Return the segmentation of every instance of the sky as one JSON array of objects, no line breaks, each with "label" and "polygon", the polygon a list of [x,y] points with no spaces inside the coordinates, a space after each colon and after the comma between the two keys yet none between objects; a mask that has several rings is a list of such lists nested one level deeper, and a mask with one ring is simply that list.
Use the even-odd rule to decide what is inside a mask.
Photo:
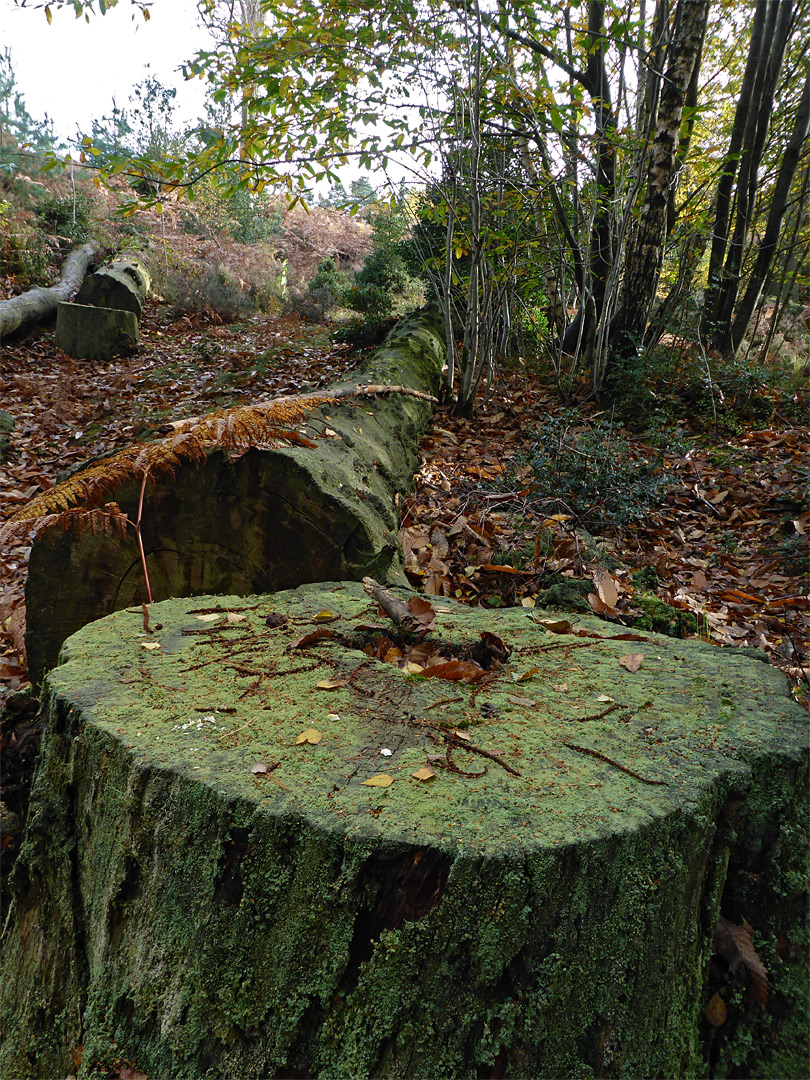
[{"label": "sky", "polygon": [[90,15],[90,23],[75,18],[74,11],[53,7],[53,22],[49,26],[42,10],[20,9],[10,0],[0,0],[0,48],[9,48],[18,85],[29,113],[37,120],[49,114],[60,137],[74,136],[77,127],[89,132],[91,118],[110,114],[113,97],[119,106],[126,106],[133,86],[152,73],[165,85],[177,87],[175,122],[193,121],[204,112],[204,85],[199,79],[185,84],[177,68],[207,42],[204,32],[196,23],[195,0],[154,0],[148,23],[123,0],[104,15]]}]

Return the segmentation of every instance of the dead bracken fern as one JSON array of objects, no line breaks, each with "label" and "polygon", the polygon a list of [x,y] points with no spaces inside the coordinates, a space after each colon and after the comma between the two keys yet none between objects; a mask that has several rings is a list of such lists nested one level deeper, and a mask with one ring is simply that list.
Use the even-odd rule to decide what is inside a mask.
[{"label": "dead bracken fern", "polygon": [[303,445],[313,448],[316,444],[291,428],[305,421],[307,413],[322,405],[339,403],[345,399],[394,393],[435,400],[430,394],[402,386],[371,385],[344,388],[329,392],[282,397],[252,405],[220,410],[173,425],[173,430],[162,439],[145,444],[133,444],[36,496],[18,511],[0,530],[0,544],[34,535],[56,525],[82,532],[125,532],[128,519],[116,503],[102,503],[122,484],[132,479],[153,480],[174,472],[185,461],[201,463],[214,448],[245,450],[255,446]]}]

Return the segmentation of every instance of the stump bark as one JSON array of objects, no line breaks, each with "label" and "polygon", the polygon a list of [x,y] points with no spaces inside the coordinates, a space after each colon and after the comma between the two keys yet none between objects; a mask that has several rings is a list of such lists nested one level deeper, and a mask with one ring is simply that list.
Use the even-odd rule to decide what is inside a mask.
[{"label": "stump bark", "polygon": [[[371,576],[404,581],[398,538],[397,496],[411,489],[418,462],[418,442],[431,421],[433,404],[415,397],[393,394],[363,402],[326,406],[312,412],[305,431],[318,445],[273,449],[254,448],[240,455],[214,450],[202,465],[181,464],[174,477],[147,484],[141,528],[154,598],[211,593],[248,594],[292,587],[302,582]],[[36,684],[56,660],[62,641],[85,623],[146,598],[135,531],[125,537],[69,533],[57,526],[45,532],[33,543],[26,588],[26,645],[30,676]],[[402,321],[383,346],[351,374],[352,384],[401,384],[437,394],[445,355],[440,316],[428,311]],[[134,522],[137,517],[140,485],[134,482],[109,493]],[[329,389],[352,385],[347,379]]]},{"label": "stump bark", "polygon": [[87,243],[71,251],[65,260],[59,282],[51,287],[36,287],[20,295],[0,302],[0,340],[15,334],[21,334],[42,322],[52,319],[56,314],[58,302],[69,300],[76,294],[89,267],[97,256],[95,245]]},{"label": "stump bark", "polygon": [[74,358],[104,361],[133,353],[137,348],[139,337],[138,317],[130,311],[116,308],[90,306],[79,303],[60,302],[57,306],[55,345]]},{"label": "stump bark", "polygon": [[78,304],[116,309],[131,312],[140,320],[144,303],[150,289],[150,278],[148,272],[139,262],[133,260],[117,259],[108,266],[102,267],[85,278],[76,298]]},{"label": "stump bark", "polygon": [[[807,720],[774,668],[739,653],[648,634],[629,643],[592,617],[563,634],[548,632],[520,610],[486,612],[435,599],[436,623],[427,640],[458,659],[491,657],[484,679],[469,684],[415,676],[375,657],[388,653],[375,605],[356,582],[308,585],[271,596],[177,599],[153,606],[147,634],[140,609],[119,611],[72,636],[47,683],[48,724],[18,864],[4,950],[0,1075],[5,1078],[106,1075],[124,1065],[173,1080],[234,1077],[575,1077],[798,1076],[806,1063]],[[711,1026],[704,1011],[716,989],[711,935],[720,915],[736,925],[748,918],[771,985],[764,1009],[739,982],[725,1022]],[[620,663],[628,648],[643,656],[633,672]]]}]

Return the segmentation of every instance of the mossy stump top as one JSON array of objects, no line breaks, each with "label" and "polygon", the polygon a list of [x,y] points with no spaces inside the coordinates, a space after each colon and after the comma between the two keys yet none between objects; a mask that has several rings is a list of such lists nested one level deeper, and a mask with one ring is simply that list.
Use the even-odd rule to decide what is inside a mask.
[{"label": "mossy stump top", "polygon": [[[131,1060],[149,1076],[547,1077],[726,1075],[717,1033],[705,1022],[713,928],[719,916],[759,918],[761,931],[799,933],[805,883],[794,884],[789,903],[760,867],[765,849],[773,853],[774,874],[794,873],[807,760],[806,725],[780,674],[754,658],[692,642],[635,634],[586,616],[567,628],[534,620],[532,612],[471,610],[439,598],[430,640],[463,663],[482,655],[492,666],[473,683],[423,677],[367,654],[394,632],[358,583],[313,584],[270,596],[173,599],[151,607],[147,631],[142,610],[122,610],[75,633],[48,679],[51,719],[18,876],[16,925],[7,948],[24,974],[4,1019],[15,1031],[5,1062],[62,1063],[72,1040],[84,1041],[82,1075],[94,1075],[90,1061]],[[36,1044],[32,1018],[62,969],[57,1045]],[[786,1063],[771,1028],[752,1037],[750,1060]],[[739,900],[733,875],[759,866],[757,899]],[[62,881],[74,899],[55,918],[53,893]]]}]

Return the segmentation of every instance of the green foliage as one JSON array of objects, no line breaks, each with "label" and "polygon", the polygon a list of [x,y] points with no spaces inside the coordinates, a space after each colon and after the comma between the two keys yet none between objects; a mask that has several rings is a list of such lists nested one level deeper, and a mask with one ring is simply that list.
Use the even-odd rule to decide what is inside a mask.
[{"label": "green foliage", "polygon": [[674,482],[659,455],[648,458],[640,456],[630,443],[615,432],[611,423],[601,420],[586,425],[574,411],[568,410],[557,418],[550,418],[538,433],[536,445],[527,458],[532,470],[532,500],[543,502],[548,513],[564,512],[594,531],[643,519],[653,507],[661,503]]},{"label": "green foliage", "polygon": [[319,265],[315,275],[308,285],[308,293],[316,305],[320,308],[321,316],[330,308],[344,301],[350,287],[347,277],[337,269],[334,259],[330,257],[322,261]]},{"label": "green foliage", "polygon": [[87,239],[89,228],[89,202],[85,193],[80,192],[66,195],[51,194],[43,196],[37,201],[35,210],[38,223],[45,232],[75,242],[82,242]]},{"label": "green foliage", "polygon": [[371,326],[379,325],[391,314],[417,306],[419,299],[410,270],[411,253],[408,238],[408,221],[402,210],[395,205],[378,209],[371,217],[373,232],[371,253],[365,257],[363,268],[355,275],[353,288],[345,295],[348,305],[363,314],[365,324]]}]

